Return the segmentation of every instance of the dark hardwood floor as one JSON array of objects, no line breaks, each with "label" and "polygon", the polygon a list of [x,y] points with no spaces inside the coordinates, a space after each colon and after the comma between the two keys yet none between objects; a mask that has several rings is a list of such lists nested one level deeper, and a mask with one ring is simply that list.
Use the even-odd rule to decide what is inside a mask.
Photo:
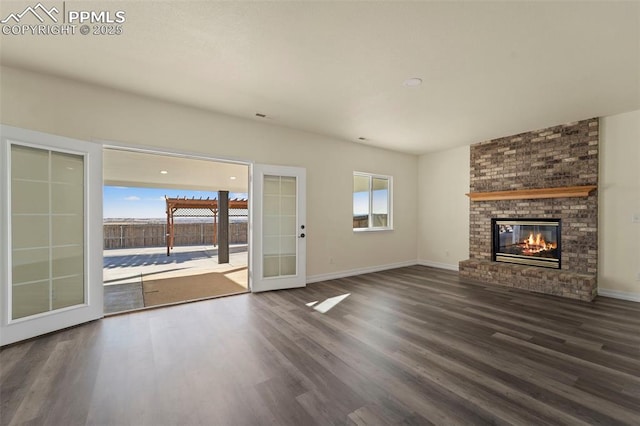
[{"label": "dark hardwood floor", "polygon": [[[242,295],[112,317],[2,349],[1,353],[0,424],[65,425],[189,425],[474,424],[640,424],[640,304],[600,297],[590,303],[459,281],[457,273],[418,266],[313,284],[304,289]],[[305,304],[345,294],[351,295],[324,314]]]}]

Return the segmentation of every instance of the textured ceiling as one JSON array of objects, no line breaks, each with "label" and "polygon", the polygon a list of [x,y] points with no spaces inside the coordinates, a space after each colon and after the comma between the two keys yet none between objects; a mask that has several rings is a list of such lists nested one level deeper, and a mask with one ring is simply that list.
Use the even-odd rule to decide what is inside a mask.
[{"label": "textured ceiling", "polygon": [[[363,143],[411,153],[425,153],[590,117],[615,114],[640,108],[640,2],[307,2],[234,2],[152,1],[84,2],[66,1],[65,8],[127,12],[121,36],[1,36],[1,64],[66,77],[255,120],[255,113],[267,114],[270,124],[296,128],[358,142],[359,137],[367,138]],[[36,3],[1,1],[0,12],[3,18]],[[412,89],[402,85],[408,77],[420,77],[425,83]]]}]

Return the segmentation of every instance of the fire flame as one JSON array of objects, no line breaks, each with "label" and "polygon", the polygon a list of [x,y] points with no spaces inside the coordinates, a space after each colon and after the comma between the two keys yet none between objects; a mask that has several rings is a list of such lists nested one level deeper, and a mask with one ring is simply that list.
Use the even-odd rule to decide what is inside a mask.
[{"label": "fire flame", "polygon": [[534,239],[534,235],[532,232],[529,237],[523,241],[525,247],[523,251],[526,254],[531,254],[538,253],[543,251],[550,250],[557,248],[557,243],[547,243],[539,232]]}]

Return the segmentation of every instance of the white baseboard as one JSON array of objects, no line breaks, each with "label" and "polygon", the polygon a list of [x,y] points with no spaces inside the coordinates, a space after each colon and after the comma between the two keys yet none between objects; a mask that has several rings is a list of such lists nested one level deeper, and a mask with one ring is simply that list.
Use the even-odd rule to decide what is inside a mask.
[{"label": "white baseboard", "polygon": [[615,290],[604,289],[602,288],[598,288],[597,293],[602,296],[614,298],[624,300],[636,302],[640,302],[640,293],[634,293]]},{"label": "white baseboard", "polygon": [[459,271],[459,267],[458,264],[448,264],[437,262],[430,261],[426,260],[418,260],[417,264],[423,266],[425,266],[437,268],[454,271]]},{"label": "white baseboard", "polygon": [[376,272],[416,265],[417,263],[414,259],[413,261],[409,261],[390,264],[382,265],[378,265],[371,267],[361,268],[344,271],[335,272],[310,276],[307,276],[306,280],[307,284],[341,278],[358,275],[369,273]]}]

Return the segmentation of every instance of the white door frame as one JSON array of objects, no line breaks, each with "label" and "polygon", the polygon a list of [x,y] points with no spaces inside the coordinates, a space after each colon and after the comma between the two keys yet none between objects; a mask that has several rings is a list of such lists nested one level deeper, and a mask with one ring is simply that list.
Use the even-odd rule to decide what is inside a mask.
[{"label": "white door frame", "polygon": [[[0,125],[0,171],[2,175],[0,190],[0,223],[2,223],[2,234],[0,238],[0,262],[2,273],[0,277],[1,296],[0,311],[0,345],[5,345],[103,317],[102,254],[102,145],[4,125]],[[11,177],[10,148],[12,144],[80,155],[84,156],[84,218],[84,265],[85,303],[14,320],[11,319],[12,288],[11,251],[11,215],[10,211]]]}]

